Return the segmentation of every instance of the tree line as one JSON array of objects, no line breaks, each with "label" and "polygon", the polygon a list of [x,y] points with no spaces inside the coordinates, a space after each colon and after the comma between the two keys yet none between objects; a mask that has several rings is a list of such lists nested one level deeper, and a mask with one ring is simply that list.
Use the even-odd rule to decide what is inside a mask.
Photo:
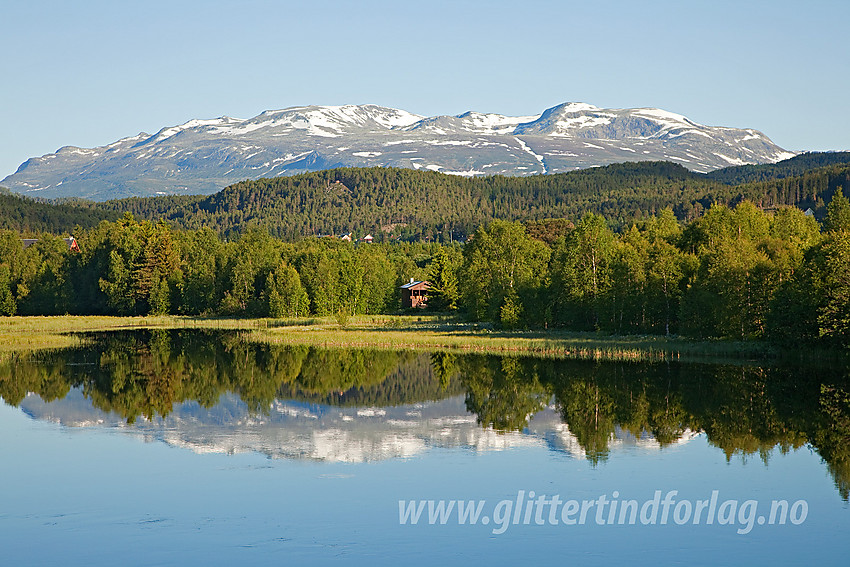
[{"label": "tree line", "polygon": [[839,189],[829,204],[823,227],[813,218],[797,208],[787,207],[768,214],[746,200],[733,208],[716,204],[701,217],[681,226],[670,209],[615,234],[602,217],[588,212],[567,235],[558,237],[550,245],[529,236],[522,224],[498,221],[479,229],[464,248],[462,262],[456,270],[458,293],[449,296],[440,289],[453,289],[445,280],[452,273],[440,271],[431,274],[443,303],[455,301],[475,319],[494,321],[504,327],[558,327],[584,331],[595,330],[618,334],[674,334],[697,338],[768,339],[790,344],[813,343],[850,347],[850,204]]},{"label": "tree line", "polygon": [[209,227],[178,231],[165,222],[138,221],[131,214],[76,233],[80,253],[69,253],[64,240],[44,233],[34,245],[24,248],[19,233],[0,230],[0,314],[210,314],[251,317],[296,317],[339,314],[349,315],[394,312],[400,308],[399,286],[412,278],[431,282],[431,309],[460,311],[473,320],[491,321],[504,328],[558,328],[625,334],[642,333],[742,339],[768,338],[797,344],[801,341],[847,345],[850,324],[850,205],[841,190],[834,192],[823,226],[797,208],[783,207],[769,214],[746,200],[734,207],[716,204],[698,218],[682,225],[670,208],[615,233],[605,218],[590,212],[574,223],[562,218],[523,223],[498,220],[479,227],[466,244],[392,242],[381,244],[349,243],[336,238],[309,238],[288,242],[255,228],[225,240]]},{"label": "tree line", "polygon": [[399,303],[398,286],[410,277],[425,278],[424,264],[440,245],[422,243],[386,245],[353,244],[334,238],[313,238],[291,243],[272,237],[268,232],[252,228],[233,240],[223,239],[211,229],[175,230],[165,222],[138,221],[127,212],[116,222],[102,221],[98,226],[76,232],[80,253],[69,253],[67,242],[56,236],[41,233],[36,243],[24,248],[20,233],[0,230],[0,314],[42,315],[75,314],[141,315],[152,314],[219,315],[254,317],[296,317],[337,314],[372,314],[396,310]]}]

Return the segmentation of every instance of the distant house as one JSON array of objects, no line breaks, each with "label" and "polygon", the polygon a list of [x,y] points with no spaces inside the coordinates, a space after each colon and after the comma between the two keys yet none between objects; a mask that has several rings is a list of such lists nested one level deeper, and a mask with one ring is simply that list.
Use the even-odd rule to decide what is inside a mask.
[{"label": "distant house", "polygon": [[371,234],[367,234],[366,236],[362,238],[362,241],[371,244],[373,241],[373,237]]},{"label": "distant house", "polygon": [[340,240],[350,242],[352,239],[351,233],[346,233],[340,236]]},{"label": "distant house", "polygon": [[804,214],[807,216],[811,217],[815,217],[814,212],[811,208],[808,208],[805,212]]},{"label": "distant house", "polygon": [[415,281],[412,277],[410,282],[401,286],[402,294],[402,308],[422,308],[426,307],[428,298],[427,291],[430,287],[429,283],[425,281]]},{"label": "distant house", "polygon": [[[63,239],[68,246],[69,251],[74,252],[81,252],[77,242],[74,237],[70,237]],[[29,247],[38,242],[38,239],[22,239],[23,247],[25,249]]]}]

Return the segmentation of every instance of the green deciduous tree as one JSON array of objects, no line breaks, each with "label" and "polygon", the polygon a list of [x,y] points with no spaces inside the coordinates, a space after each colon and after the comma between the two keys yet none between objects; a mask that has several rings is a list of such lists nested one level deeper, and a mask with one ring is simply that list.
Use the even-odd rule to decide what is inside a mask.
[{"label": "green deciduous tree", "polygon": [[525,303],[527,294],[543,282],[550,251],[544,243],[530,238],[521,224],[494,220],[489,227],[478,229],[472,241],[464,248],[464,263],[461,272],[464,283],[461,289],[462,302],[472,317],[478,319],[498,320],[503,301],[509,296]]},{"label": "green deciduous tree", "polygon": [[183,274],[183,278],[180,288],[180,299],[179,312],[187,314],[195,315],[214,311],[218,305],[224,284],[222,270],[224,262],[223,253],[224,247],[216,234],[208,226],[195,231],[190,231],[181,239],[182,255],[181,270]]},{"label": "green deciduous tree", "polygon": [[268,315],[276,318],[289,317],[298,317],[306,315],[309,309],[309,299],[305,290],[302,285],[297,271],[289,263],[283,262],[269,275],[267,280],[266,293],[268,300]]},{"label": "green deciduous tree", "polygon": [[226,252],[226,261],[224,269],[225,291],[222,301],[222,309],[228,314],[258,315],[266,312],[268,304],[263,294],[268,276],[280,263],[282,252],[282,243],[269,235],[266,231],[253,228],[244,233],[237,242],[229,244]]},{"label": "green deciduous tree", "polygon": [[603,297],[611,286],[612,278],[611,266],[615,252],[615,238],[602,217],[589,213],[578,224],[567,239],[559,241],[554,251],[551,268],[552,276],[552,291],[557,304],[556,310],[559,322],[586,328],[599,327]]},{"label": "green deciduous tree", "polygon": [[842,188],[838,187],[834,194],[832,199],[827,207],[827,215],[824,224],[824,228],[826,232],[837,231],[850,231],[850,202],[843,194]]},{"label": "green deciduous tree", "polygon": [[68,280],[68,247],[63,239],[50,235],[41,235],[37,242],[24,250],[24,262],[28,266],[26,278],[23,282],[28,290],[27,295],[18,301],[18,312],[27,315],[53,315],[67,313],[70,309],[70,288]]},{"label": "green deciduous tree", "polygon": [[363,271],[360,309],[362,313],[371,314],[382,313],[394,308],[396,274],[384,248],[377,245],[368,245],[357,248],[357,260]]},{"label": "green deciduous tree", "polygon": [[17,306],[11,288],[11,271],[8,264],[2,263],[0,266],[0,315],[10,316],[16,313]]},{"label": "green deciduous tree", "polygon": [[825,242],[819,256],[816,278],[819,285],[818,294],[819,298],[818,321],[820,336],[832,343],[846,347],[850,345],[850,232],[841,230]]}]

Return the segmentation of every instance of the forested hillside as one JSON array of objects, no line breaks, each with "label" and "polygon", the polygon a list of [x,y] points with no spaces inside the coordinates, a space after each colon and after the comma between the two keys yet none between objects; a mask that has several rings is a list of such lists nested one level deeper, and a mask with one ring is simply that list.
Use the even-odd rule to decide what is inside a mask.
[{"label": "forested hillside", "polygon": [[649,218],[664,208],[671,208],[678,219],[685,221],[697,218],[714,203],[735,204],[745,199],[767,208],[788,205],[814,209],[818,217],[825,215],[825,205],[839,186],[850,187],[850,166],[836,165],[813,169],[800,176],[738,186],[726,185],[666,161],[619,164],[562,174],[516,178],[499,176],[466,178],[432,172],[387,168],[341,169],[237,183],[210,197],[164,197],[122,200],[98,204],[97,208],[114,212],[130,211],[138,218],[154,220],[161,218],[180,228],[210,227],[223,236],[233,236],[251,225],[264,227],[274,236],[291,240],[313,235],[353,233],[360,236],[370,233],[378,238],[455,240],[469,235],[480,225],[497,219],[526,221],[559,218],[577,219],[589,212],[604,216],[612,227],[620,229],[637,220]]},{"label": "forested hillside", "polygon": [[0,229],[7,229],[27,234],[36,232],[69,233],[77,226],[86,227],[94,226],[102,220],[116,220],[121,214],[117,212],[94,208],[93,203],[83,201],[72,203],[53,203],[19,196],[0,188]]},{"label": "forested hillside", "polygon": [[704,174],[707,178],[731,185],[767,181],[802,175],[811,170],[829,166],[850,165],[850,152],[808,152],[796,156],[792,158],[771,164],[736,166],[720,169]]},{"label": "forested hillside", "polygon": [[[237,218],[242,222],[263,218],[270,227],[280,227],[289,233],[277,232],[278,236],[291,237],[298,235],[349,231],[380,233],[385,226],[403,223],[402,235],[433,237],[442,232],[450,232],[457,236],[469,235],[479,225],[495,219],[521,220],[576,216],[588,211],[603,214],[617,224],[649,215],[665,207],[676,205],[677,213],[684,218],[696,216],[705,204],[710,204],[716,190],[726,188],[719,184],[704,181],[681,166],[663,162],[634,164],[621,164],[563,174],[517,178],[500,176],[469,178],[403,169],[343,169],[314,173],[296,177],[245,182],[234,185],[200,203],[198,207],[211,216],[207,220],[226,233]],[[205,215],[201,213],[194,222],[203,222]]]},{"label": "forested hillside", "polygon": [[[730,168],[728,174],[697,175],[678,165],[667,162],[624,163],[561,174],[520,177],[489,176],[468,178],[427,171],[390,168],[348,168],[236,183],[211,196],[165,196],[127,199],[97,203],[78,201],[51,204],[6,194],[0,195],[0,227],[24,232],[39,231],[68,234],[77,226],[89,229],[102,220],[115,220],[128,211],[141,220],[164,220],[175,228],[192,229],[207,227],[230,239],[254,225],[277,237],[292,241],[309,236],[351,233],[356,237],[371,233],[377,240],[427,240],[450,241],[465,238],[479,226],[497,219],[528,222],[554,218],[577,220],[587,213],[603,215],[610,227],[619,230],[669,207],[681,222],[697,218],[715,203],[734,205],[746,199],[767,210],[785,205],[814,209],[817,219],[826,215],[826,205],[839,187],[850,188],[850,164],[839,162],[849,154],[808,154],[760,169]],[[770,178],[732,186],[718,180]]]},{"label": "forested hillside", "polygon": [[764,208],[773,208],[785,205],[791,205],[803,209],[812,208],[819,219],[826,215],[828,203],[839,188],[850,189],[850,165],[833,165],[809,170],[801,175],[739,185],[732,189],[738,195],[732,202],[742,199],[747,199]]}]

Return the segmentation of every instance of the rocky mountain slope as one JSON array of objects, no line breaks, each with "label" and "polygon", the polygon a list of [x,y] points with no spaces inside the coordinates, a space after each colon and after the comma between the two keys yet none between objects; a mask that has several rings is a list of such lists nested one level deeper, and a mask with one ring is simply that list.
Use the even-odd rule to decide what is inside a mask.
[{"label": "rocky mountain slope", "polygon": [[311,106],[268,111],[246,121],[228,117],[206,120],[191,120],[181,125],[164,128],[153,135],[143,133],[97,148],[64,147],[52,154],[28,160],[0,184],[14,191],[44,198],[79,197],[97,200],[163,194],[211,194],[239,180],[273,177],[339,167],[387,166],[430,170],[466,176],[498,174],[516,176],[556,173],[626,161],[668,160],[700,173],[732,165],[771,163],[793,157],[757,130],[703,126],[677,114],[657,109],[602,109],[585,103],[564,103],[534,116],[515,117],[469,112],[456,116],[425,117],[399,110],[371,105]]}]

